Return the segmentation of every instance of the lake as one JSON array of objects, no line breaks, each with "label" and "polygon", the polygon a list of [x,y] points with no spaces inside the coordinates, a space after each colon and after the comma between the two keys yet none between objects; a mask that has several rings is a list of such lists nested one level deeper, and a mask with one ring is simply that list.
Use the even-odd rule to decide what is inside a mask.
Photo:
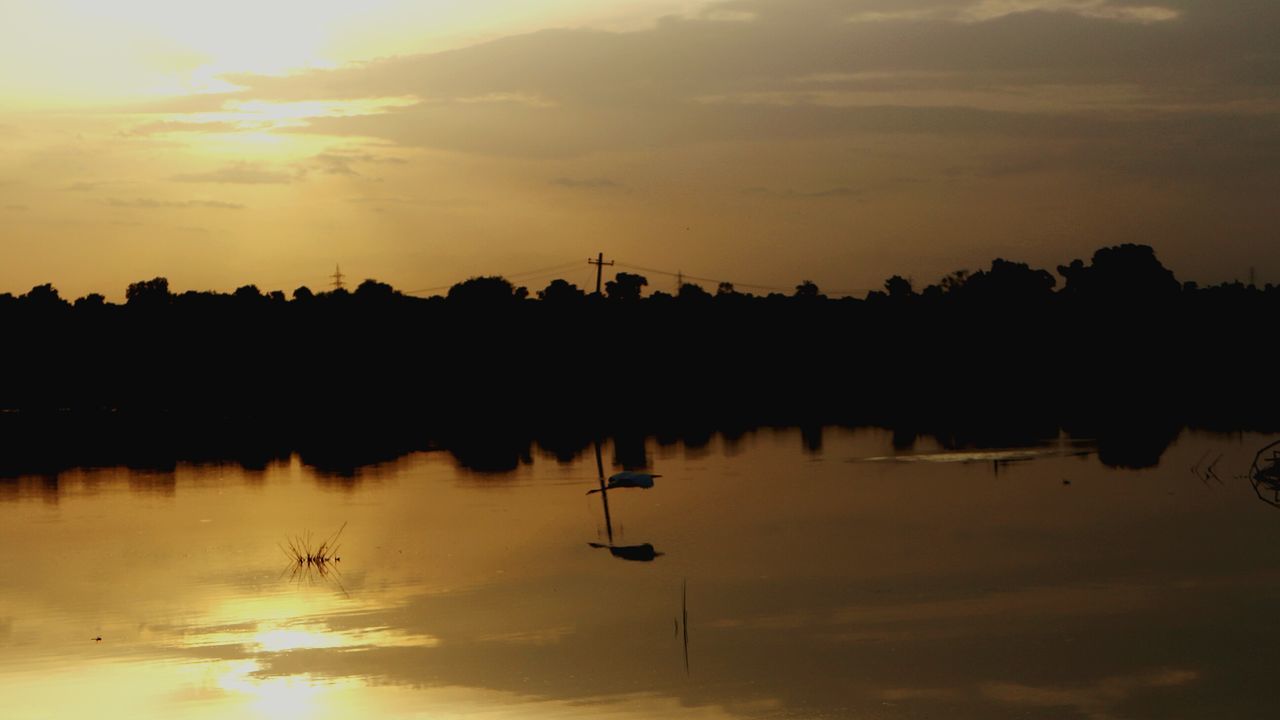
[{"label": "lake", "polygon": [[[254,469],[232,464],[182,464],[156,471],[100,468],[0,480],[0,718],[343,718],[492,717],[739,718],[1270,718],[1276,713],[1272,676],[1280,664],[1280,510],[1261,499],[1246,476],[1255,452],[1276,437],[1184,432],[1152,468],[1109,468],[1090,441],[1053,438],[1031,448],[946,449],[924,438],[907,448],[884,429],[762,429],[693,445],[648,439],[604,443],[601,456],[606,476],[642,461],[659,475],[653,487],[586,494],[600,483],[595,452],[559,459],[534,447],[513,472],[470,471],[447,452],[420,452],[334,475],[292,458]],[[320,564],[297,563],[289,543],[316,545],[340,531],[338,550]]]}]

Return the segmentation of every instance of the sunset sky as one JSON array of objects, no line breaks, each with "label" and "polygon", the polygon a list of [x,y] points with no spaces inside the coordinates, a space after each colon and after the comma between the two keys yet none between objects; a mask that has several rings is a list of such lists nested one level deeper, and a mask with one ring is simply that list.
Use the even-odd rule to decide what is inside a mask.
[{"label": "sunset sky", "polygon": [[[808,278],[825,290],[866,292],[894,273],[912,276],[920,287],[957,268],[977,269],[998,256],[1051,268],[1111,243],[1149,243],[1180,278],[1210,283],[1238,278],[1280,283],[1280,6],[1272,0],[439,0],[0,0],[0,292],[18,293],[50,281],[68,298],[96,291],[118,300],[129,282],[163,274],[176,290],[322,287],[338,262],[353,281],[372,276],[406,290],[439,287],[475,274],[512,274],[580,262],[560,275],[584,287],[593,276],[584,259],[598,251],[627,264],[786,289]],[[673,290],[675,279],[648,272],[651,288]],[[528,273],[521,281],[541,289],[549,273]]]}]

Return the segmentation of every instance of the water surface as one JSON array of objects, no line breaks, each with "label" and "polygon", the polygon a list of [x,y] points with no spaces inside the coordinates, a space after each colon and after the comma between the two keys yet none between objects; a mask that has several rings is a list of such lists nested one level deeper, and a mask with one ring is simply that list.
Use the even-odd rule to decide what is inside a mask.
[{"label": "water surface", "polygon": [[[233,465],[180,465],[171,471],[93,469],[0,481],[0,716],[7,718],[697,717],[1080,718],[1273,717],[1272,674],[1280,664],[1280,510],[1261,501],[1243,474],[1268,436],[1184,434],[1152,469],[1107,468],[1088,443],[1049,440],[1040,447],[955,451],[921,442],[903,451],[884,430],[827,430],[820,438],[795,430],[763,430],[697,447],[646,441],[643,448],[603,445],[606,475],[640,454],[660,477],[653,488],[585,494],[599,483],[594,453],[566,463],[536,452],[514,472],[487,475],[463,469],[447,452],[418,453],[342,476],[321,474],[295,458],[256,471]],[[344,525],[341,551],[326,573],[300,571],[279,546],[298,534],[328,535]]]}]

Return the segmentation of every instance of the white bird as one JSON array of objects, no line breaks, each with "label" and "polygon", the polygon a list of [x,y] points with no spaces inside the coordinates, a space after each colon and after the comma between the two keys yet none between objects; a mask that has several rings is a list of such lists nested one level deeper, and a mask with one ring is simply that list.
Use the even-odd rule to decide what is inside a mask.
[{"label": "white bird", "polygon": [[[630,471],[623,471],[610,476],[605,489],[628,488],[652,488],[654,484],[654,478],[661,477],[661,475],[651,473]],[[588,490],[587,494],[601,492],[600,488]]]}]

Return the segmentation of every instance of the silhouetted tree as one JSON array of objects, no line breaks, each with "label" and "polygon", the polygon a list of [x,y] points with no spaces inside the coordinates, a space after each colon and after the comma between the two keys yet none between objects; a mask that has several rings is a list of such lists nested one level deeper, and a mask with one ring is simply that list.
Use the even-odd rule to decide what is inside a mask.
[{"label": "silhouetted tree", "polygon": [[447,300],[452,303],[457,303],[474,306],[493,306],[509,303],[515,299],[513,287],[509,281],[500,276],[486,276],[482,277],[474,277],[452,286],[448,291]]},{"label": "silhouetted tree", "polygon": [[884,286],[887,293],[890,298],[904,298],[912,296],[914,293],[911,280],[895,275],[885,281]]},{"label": "silhouetted tree", "polygon": [[91,293],[76,300],[73,305],[76,310],[86,310],[104,307],[105,303],[105,297],[97,293]]},{"label": "silhouetted tree", "polygon": [[251,284],[238,287],[233,293],[233,297],[240,301],[257,301],[263,298],[262,293],[256,285]]},{"label": "silhouetted tree", "polygon": [[692,283],[683,283],[679,289],[677,297],[682,301],[691,302],[696,302],[710,300],[712,296],[699,285]]},{"label": "silhouetted tree", "polygon": [[801,284],[797,285],[795,289],[794,297],[804,299],[817,299],[823,297],[817,285],[813,282],[809,280],[804,280]]},{"label": "silhouetted tree", "polygon": [[1145,245],[1126,244],[1118,246],[1100,249],[1094,253],[1091,264],[1087,266],[1080,260],[1058,267],[1058,271],[1067,281],[1063,291],[1066,296],[1092,300],[1118,300],[1142,298],[1151,301],[1161,301],[1176,295],[1182,287],[1173,274],[1159,262],[1152,247]]},{"label": "silhouetted tree", "polygon": [[1028,264],[1011,262],[1001,259],[993,260],[990,271],[980,271],[967,279],[961,290],[965,296],[989,300],[1016,301],[1029,301],[1042,300],[1051,296],[1057,280],[1048,271],[1031,269]]},{"label": "silhouetted tree", "polygon": [[564,279],[556,279],[551,281],[546,288],[537,292],[537,297],[541,300],[551,303],[566,303],[578,301],[585,297],[585,292]]},{"label": "silhouetted tree", "polygon": [[35,286],[19,299],[23,304],[38,311],[46,311],[64,308],[68,307],[68,303],[60,297],[59,292],[50,284],[46,284]]},{"label": "silhouetted tree", "polygon": [[648,285],[647,278],[641,275],[623,272],[618,272],[613,281],[605,282],[605,291],[609,299],[625,301],[636,301],[640,299],[643,287]]},{"label": "silhouetted tree", "polygon": [[948,293],[957,291],[966,284],[970,276],[969,271],[965,269],[960,269],[949,274],[941,279],[939,285],[942,291]]},{"label": "silhouetted tree", "polygon": [[734,286],[731,282],[720,282],[717,288],[716,296],[734,295],[738,294]]},{"label": "silhouetted tree", "polygon": [[389,300],[398,294],[391,285],[371,279],[366,279],[357,288],[354,294],[355,298],[362,301],[384,301]]},{"label": "silhouetted tree", "polygon": [[306,286],[301,286],[293,291],[292,295],[293,301],[306,302],[314,299],[314,293]]},{"label": "silhouetted tree", "polygon": [[157,277],[150,280],[136,282],[129,285],[126,291],[126,301],[129,306],[161,306],[169,303],[173,297],[170,291],[168,280],[163,277]]}]

